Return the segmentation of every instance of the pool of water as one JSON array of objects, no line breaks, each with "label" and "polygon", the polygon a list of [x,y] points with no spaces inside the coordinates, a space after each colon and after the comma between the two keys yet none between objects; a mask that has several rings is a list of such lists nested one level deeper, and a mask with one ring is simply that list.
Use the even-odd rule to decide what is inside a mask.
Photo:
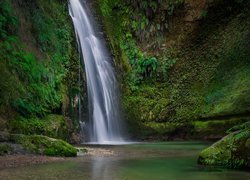
[{"label": "pool of water", "polygon": [[[245,171],[230,170],[217,167],[205,167],[197,165],[197,157],[199,152],[204,148],[208,146],[208,144],[200,142],[168,142],[164,143],[158,143],[136,144],[117,146],[105,146],[104,148],[114,152],[114,156],[88,156],[90,155],[67,159],[66,161],[46,164],[15,168],[0,169],[0,179],[9,179],[13,180],[28,179],[48,179],[87,180],[246,180],[250,179],[250,173]],[[103,148],[103,146],[101,147],[96,146],[93,148]]]}]

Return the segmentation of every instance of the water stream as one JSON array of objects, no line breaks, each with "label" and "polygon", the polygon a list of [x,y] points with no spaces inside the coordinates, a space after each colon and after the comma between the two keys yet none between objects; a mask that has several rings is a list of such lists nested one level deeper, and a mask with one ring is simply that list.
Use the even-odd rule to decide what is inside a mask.
[{"label": "water stream", "polygon": [[120,115],[119,95],[117,82],[112,64],[112,58],[106,46],[105,41],[94,19],[88,6],[88,0],[70,0],[69,7],[70,14],[72,18],[78,43],[80,53],[82,58],[86,73],[88,94],[89,108],[89,114],[90,120],[88,126],[89,135],[91,143],[104,144],[112,144],[124,142],[122,133],[123,131],[122,119]]}]

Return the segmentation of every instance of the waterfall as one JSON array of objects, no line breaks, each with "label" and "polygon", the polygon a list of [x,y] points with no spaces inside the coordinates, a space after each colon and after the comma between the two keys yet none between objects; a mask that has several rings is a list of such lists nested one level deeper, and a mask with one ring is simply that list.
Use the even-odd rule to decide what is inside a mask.
[{"label": "waterfall", "polygon": [[120,116],[120,112],[119,95],[118,86],[112,65],[112,58],[106,46],[105,41],[94,20],[88,7],[87,0],[70,0],[69,5],[70,16],[71,16],[74,26],[80,54],[84,62],[85,71],[87,80],[88,99],[89,107],[89,119],[88,129],[90,140],[90,142],[100,144],[119,143],[124,141],[122,135],[123,129],[122,120]]}]

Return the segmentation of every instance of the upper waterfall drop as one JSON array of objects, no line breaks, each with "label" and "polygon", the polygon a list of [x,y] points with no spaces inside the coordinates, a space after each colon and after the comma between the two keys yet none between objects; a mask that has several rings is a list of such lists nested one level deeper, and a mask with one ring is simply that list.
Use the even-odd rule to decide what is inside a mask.
[{"label": "upper waterfall drop", "polygon": [[82,58],[84,61],[87,83],[89,107],[89,113],[90,119],[89,130],[90,140],[92,143],[103,144],[115,144],[124,142],[123,135],[122,137],[123,127],[120,115],[120,107],[118,86],[112,65],[112,58],[106,46],[105,41],[101,34],[95,26],[95,22],[87,5],[87,0],[70,0],[69,5],[69,10],[74,26],[80,53]]}]

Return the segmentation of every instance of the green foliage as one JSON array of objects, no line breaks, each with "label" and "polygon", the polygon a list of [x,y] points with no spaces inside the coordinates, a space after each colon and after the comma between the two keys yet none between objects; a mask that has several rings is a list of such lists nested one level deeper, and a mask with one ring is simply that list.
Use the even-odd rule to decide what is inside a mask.
[{"label": "green foliage", "polygon": [[[237,1],[224,1],[218,4],[213,4],[209,9],[202,11],[200,15],[205,18],[201,21],[192,23],[186,23],[182,13],[189,11],[187,7],[189,3],[180,0],[140,1],[112,1],[100,1],[98,5],[101,10],[105,6],[101,3],[106,3],[105,7],[110,9],[102,14],[102,19],[116,59],[116,64],[122,79],[123,101],[129,123],[134,125],[136,130],[147,122],[150,126],[159,121],[165,123],[170,121],[179,122],[185,121],[192,122],[200,118],[215,119],[207,122],[194,123],[194,132],[197,138],[206,137],[214,138],[224,135],[227,129],[242,121],[233,120],[229,115],[249,112],[249,49],[248,37],[249,33],[249,13],[246,13],[247,7],[243,7],[242,3],[250,4],[246,1],[235,3]],[[156,71],[146,72],[148,61],[150,69],[157,64]],[[155,94],[151,95],[145,86],[151,86]],[[216,120],[216,117],[222,117],[225,116],[225,120]],[[150,60],[150,58],[157,58],[157,63]],[[194,28],[194,31],[185,30]],[[162,94],[160,98],[157,93]],[[222,131],[217,130],[223,127]],[[157,84],[162,84],[161,88]],[[160,130],[162,125],[158,125]]]},{"label": "green foliage", "polygon": [[160,62],[159,68],[157,74],[158,72],[158,75],[161,81],[163,78],[163,80],[167,80],[168,78],[169,72],[171,68],[175,65],[178,60],[178,58],[173,58],[173,57],[169,55],[169,56],[164,57]]},{"label": "green foliage", "polygon": [[[124,53],[128,59],[132,68],[132,69],[127,75],[127,83],[132,90],[136,90],[138,85],[143,81],[153,77],[157,71],[160,76],[169,70],[176,61],[176,59],[167,60],[163,60],[164,63],[159,62],[158,58],[154,56],[147,55],[140,50],[136,42],[136,38],[143,40],[147,39],[155,32],[163,30],[163,26],[159,23],[153,20],[154,18],[160,10],[162,4],[168,4],[167,7],[173,9],[184,2],[180,0],[164,2],[166,1],[156,1],[152,0],[148,1],[132,1],[108,0],[103,1],[99,1],[99,5],[100,9],[106,23],[112,22],[116,22],[116,28],[112,30],[113,37],[117,37],[118,43],[117,45],[113,41],[113,46],[119,46],[119,47]],[[159,19],[156,16],[155,19]],[[165,22],[165,19],[161,20]],[[160,68],[158,67],[163,64]],[[115,17],[119,17],[118,19]]]},{"label": "green foliage", "polygon": [[3,39],[7,38],[7,36],[17,31],[18,25],[18,21],[16,17],[14,16],[13,15],[13,10],[9,0],[2,0],[0,3],[0,38]]},{"label": "green foliage", "polygon": [[53,156],[58,156],[73,157],[77,155],[77,149],[72,146],[64,141],[51,138],[45,136],[37,135],[29,135],[31,136],[23,135],[12,135],[10,139],[16,143],[19,143],[27,150],[32,153],[40,154],[44,155]]},{"label": "green foliage", "polygon": [[[18,94],[19,97],[9,102],[19,113],[25,116],[34,115],[43,115],[48,112],[52,109],[58,107],[60,103],[60,96],[58,96],[58,91],[56,88],[56,84],[54,79],[56,75],[54,74],[53,69],[47,67],[36,59],[32,54],[25,52],[21,47],[21,43],[14,38],[10,43],[9,37],[3,44],[1,52],[4,62],[8,68],[8,69],[12,71],[12,76],[18,76],[19,85]],[[13,41],[16,43],[15,46],[19,46],[19,48],[13,47]]]},{"label": "green foliage", "polygon": [[241,140],[239,139],[248,138],[246,139],[250,138],[250,129],[248,128],[249,129],[244,129],[239,132],[241,133],[238,133],[235,137],[236,140]]},{"label": "green foliage", "polygon": [[[2,80],[0,86],[0,107],[10,106],[21,115],[27,117],[37,116],[42,117],[51,112],[58,112],[67,95],[66,86],[66,76],[69,75],[68,66],[72,65],[72,61],[78,61],[78,57],[74,56],[75,50],[72,46],[73,36],[73,31],[70,22],[66,6],[62,2],[54,1],[53,2],[36,0],[37,1],[26,1],[18,4],[17,11],[15,14],[10,0],[1,1],[0,12],[0,30],[1,34],[0,49],[1,62],[0,63],[0,79]],[[23,16],[27,18],[18,29],[19,18],[23,18]],[[70,76],[73,79],[70,85],[74,89],[73,81],[77,81],[78,75]],[[24,36],[27,42],[24,45],[20,36]],[[23,31],[24,25],[27,33]]]},{"label": "green foliage", "polygon": [[120,1],[121,0],[103,0],[98,3],[100,3],[101,11],[103,15],[107,16],[111,14],[113,8],[119,5]]},{"label": "green foliage", "polygon": [[134,1],[128,0],[124,2],[123,3],[123,7],[122,12],[129,18],[123,22],[124,28],[125,29],[130,32],[134,34],[136,38],[142,42],[147,42],[147,40],[151,37],[155,36],[159,36],[160,32],[161,32],[168,29],[169,28],[168,19],[173,13],[176,7],[180,6],[184,1],[182,0],[172,0],[168,1],[162,0],[158,0],[140,1],[138,0]]},{"label": "green foliage", "polygon": [[[123,98],[123,106],[127,113],[126,114],[128,121],[129,127],[131,132],[136,133],[139,137],[143,136],[147,136],[151,134],[160,134],[161,130],[157,131],[162,128],[162,123],[167,121],[166,117],[166,113],[169,113],[163,110],[163,109],[169,105],[169,103],[167,96],[168,92],[160,86],[155,87],[153,84],[143,85],[138,85],[136,90],[134,89],[133,93]],[[168,132],[163,128],[165,132]],[[159,128],[158,127],[159,124]]]},{"label": "green foliage", "polygon": [[130,64],[133,70],[129,73],[128,78],[129,85],[131,89],[132,90],[136,89],[136,86],[141,83],[141,81],[145,80],[149,78],[152,78],[155,73],[156,73],[158,66],[158,61],[156,57],[148,57],[143,54],[137,47],[135,42],[132,38],[132,34],[128,33],[127,33],[125,37],[126,38],[120,45],[121,48],[125,53],[129,60]]},{"label": "green foliage", "polygon": [[248,121],[244,123],[239,123],[231,128],[227,130],[227,133],[231,133],[239,130],[245,130],[250,129],[250,121]]},{"label": "green foliage", "polygon": [[175,134],[178,130],[181,131],[187,131],[188,127],[187,128],[188,124],[183,123],[179,122],[168,122],[164,123],[154,122],[147,122],[149,123],[144,123],[145,126],[153,130],[153,135],[168,135]]},{"label": "green foliage", "polygon": [[139,59],[138,64],[138,69],[137,71],[145,77],[152,77],[153,73],[154,72],[156,71],[158,64],[158,62],[156,58],[155,57],[151,57],[149,58],[143,59]]},{"label": "green foliage", "polygon": [[17,134],[34,135],[34,134],[39,135],[45,135],[50,137],[62,139],[67,140],[68,138],[68,131],[64,117],[59,115],[49,115],[42,119],[35,118],[31,118],[27,119],[22,117],[17,117],[17,118],[10,121],[8,125],[9,132]]}]

